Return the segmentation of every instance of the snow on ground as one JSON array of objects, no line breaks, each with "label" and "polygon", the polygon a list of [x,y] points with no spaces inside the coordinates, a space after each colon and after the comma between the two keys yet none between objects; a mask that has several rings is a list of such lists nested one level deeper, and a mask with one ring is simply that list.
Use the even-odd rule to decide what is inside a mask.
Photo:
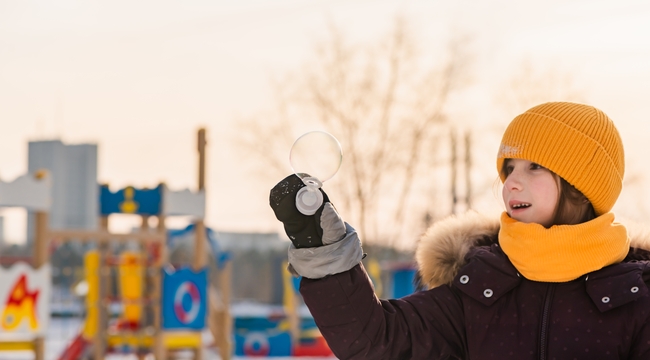
[{"label": "snow on ground", "polygon": [[[78,333],[83,323],[81,319],[77,318],[52,318],[49,324],[45,347],[45,360],[57,360],[67,345]],[[266,357],[233,357],[232,360],[334,360],[337,358],[327,357]],[[33,353],[29,352],[0,352],[0,360],[29,360],[33,359]],[[122,355],[111,355],[106,357],[107,360],[137,360],[136,355],[127,354]],[[211,349],[205,349],[203,355],[203,360],[220,360],[219,355]],[[212,336],[207,330],[204,334],[205,343],[210,343],[212,340]],[[191,354],[180,354],[179,359],[192,359]],[[153,356],[148,359],[153,360]]]}]

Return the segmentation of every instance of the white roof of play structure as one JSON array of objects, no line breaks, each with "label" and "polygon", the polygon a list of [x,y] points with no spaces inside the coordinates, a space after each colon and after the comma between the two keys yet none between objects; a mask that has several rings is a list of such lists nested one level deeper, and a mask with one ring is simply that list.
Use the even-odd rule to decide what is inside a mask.
[{"label": "white roof of play structure", "polygon": [[50,191],[51,187],[50,178],[46,175],[38,179],[30,173],[19,177],[11,182],[4,182],[0,179],[0,207],[21,207],[35,211],[49,211],[51,204],[51,196]]}]

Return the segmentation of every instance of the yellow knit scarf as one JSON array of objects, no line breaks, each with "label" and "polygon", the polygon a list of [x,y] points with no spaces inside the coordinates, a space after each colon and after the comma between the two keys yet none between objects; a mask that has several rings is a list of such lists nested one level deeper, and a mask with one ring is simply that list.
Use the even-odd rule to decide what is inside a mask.
[{"label": "yellow knit scarf", "polygon": [[547,229],[540,224],[518,222],[504,212],[501,216],[500,223],[499,240],[500,246],[518,271],[527,279],[544,282],[565,282],[573,280],[585,274],[622,261],[629,251],[629,241],[626,229],[623,225],[614,222],[614,216],[611,212],[604,214],[590,221],[575,225],[557,225]]}]

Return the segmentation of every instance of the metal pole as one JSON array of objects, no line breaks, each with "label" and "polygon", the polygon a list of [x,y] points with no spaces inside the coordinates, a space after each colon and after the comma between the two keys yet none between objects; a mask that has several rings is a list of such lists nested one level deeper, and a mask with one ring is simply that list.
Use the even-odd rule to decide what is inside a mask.
[{"label": "metal pole", "polygon": [[[39,211],[35,213],[35,219],[36,225],[33,252],[33,266],[35,270],[38,269],[46,263],[48,257],[47,250],[48,246],[47,242],[48,220],[48,212]],[[34,339],[34,348],[35,360],[45,360],[45,340],[43,336],[39,336]]]},{"label": "metal pole", "polygon": [[465,134],[465,165],[466,187],[466,191],[465,202],[468,210],[472,208],[472,186],[471,175],[472,163],[471,144],[472,146],[471,139],[471,133],[468,129]]},{"label": "metal pole", "polygon": [[[205,236],[205,228],[203,219],[197,219],[195,223],[195,238],[194,259],[193,266],[196,271],[206,266],[205,245],[206,241]],[[198,190],[205,192],[205,159],[206,137],[205,129],[201,128],[198,132],[198,148],[199,158],[198,181]]]},{"label": "metal pole", "polygon": [[452,203],[451,214],[456,214],[457,210],[458,197],[457,192],[457,141],[455,129],[452,128],[450,132],[451,160],[451,189]]}]

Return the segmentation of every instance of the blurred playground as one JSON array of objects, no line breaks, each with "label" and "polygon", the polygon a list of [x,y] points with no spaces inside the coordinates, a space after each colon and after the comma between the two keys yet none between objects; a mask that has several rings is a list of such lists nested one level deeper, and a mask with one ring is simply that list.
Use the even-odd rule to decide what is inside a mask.
[{"label": "blurred playground", "polygon": [[[0,257],[0,359],[72,360],[81,359],[165,359],[298,358],[325,359],[334,357],[302,301],[298,290],[300,279],[291,276],[286,268],[286,243],[280,243],[283,261],[262,270],[254,263],[273,256],[271,251],[262,252],[255,261],[236,257],[222,245],[226,239],[205,224],[205,129],[198,130],[198,185],[195,190],[171,190],[163,183],[147,188],[125,187],[112,190],[108,184],[97,184],[97,219],[95,228],[52,228],[53,186],[56,169],[40,168],[8,182],[0,181],[0,208],[19,207],[29,211],[31,220],[28,226],[33,236],[30,255]],[[413,292],[414,271],[411,264],[381,264],[371,259],[366,263],[379,294],[395,297]],[[280,302],[232,301],[233,281],[246,282],[253,288],[268,287],[274,276],[280,283],[271,287],[280,289]],[[110,223],[115,215],[130,215],[140,219],[139,226],[129,233],[110,232]],[[182,217],[186,223],[184,227],[169,228],[165,225],[174,217]],[[81,260],[59,257],[71,248],[82,254]],[[184,247],[190,249],[185,256],[170,256]],[[245,281],[237,275],[252,270]],[[238,262],[238,274],[233,274],[233,264]]]}]

